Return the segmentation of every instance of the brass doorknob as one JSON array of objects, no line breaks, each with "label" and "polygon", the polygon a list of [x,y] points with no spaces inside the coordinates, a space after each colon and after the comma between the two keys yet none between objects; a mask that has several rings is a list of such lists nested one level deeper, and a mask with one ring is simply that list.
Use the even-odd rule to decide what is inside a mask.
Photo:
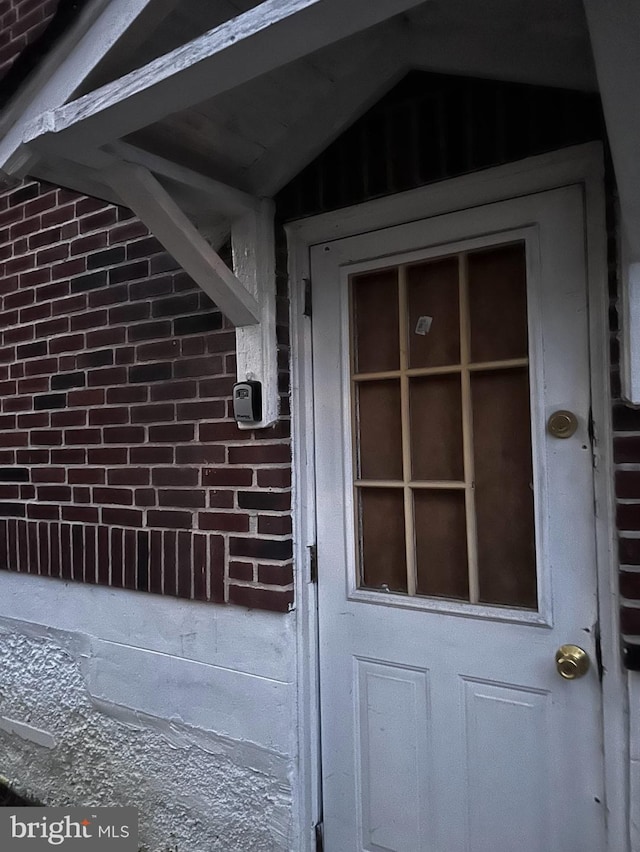
[{"label": "brass doorknob", "polygon": [[555,658],[558,673],[565,679],[575,679],[583,676],[588,671],[590,664],[589,656],[583,649],[575,645],[568,644],[560,647],[556,653]]},{"label": "brass doorknob", "polygon": [[547,427],[550,434],[557,438],[565,439],[571,437],[576,431],[578,427],[578,421],[574,413],[566,410],[560,410],[551,414],[548,420]]}]

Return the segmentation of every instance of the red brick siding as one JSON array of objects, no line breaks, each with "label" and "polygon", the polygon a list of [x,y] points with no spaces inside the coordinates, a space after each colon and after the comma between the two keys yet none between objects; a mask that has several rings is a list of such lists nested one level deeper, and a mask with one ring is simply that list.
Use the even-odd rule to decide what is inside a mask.
[{"label": "red brick siding", "polygon": [[273,429],[240,432],[231,418],[231,391],[235,378],[235,335],[227,320],[129,211],[55,187],[28,182],[0,197],[0,568],[199,599],[284,610],[292,603],[287,311],[286,291],[279,299],[279,332],[283,418]]},{"label": "red brick siding", "polygon": [[55,13],[58,6],[58,0],[0,0],[0,80],[4,77],[21,53],[41,35]]},{"label": "red brick siding", "polygon": [[615,470],[616,517],[618,531],[619,583],[621,602],[620,616],[625,660],[629,668],[640,669],[640,410],[627,404],[621,399],[620,365],[619,314],[620,295],[619,291],[618,242],[619,227],[615,219],[616,206],[613,188],[608,194],[609,243],[611,384],[613,401],[613,443]]}]

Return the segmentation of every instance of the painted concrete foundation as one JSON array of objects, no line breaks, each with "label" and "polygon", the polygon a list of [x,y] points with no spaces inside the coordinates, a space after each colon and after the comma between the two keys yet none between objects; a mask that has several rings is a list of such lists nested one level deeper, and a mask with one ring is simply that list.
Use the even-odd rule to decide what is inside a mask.
[{"label": "painted concrete foundation", "polygon": [[294,741],[294,635],[292,617],[238,609],[228,612],[221,608],[23,576],[4,575],[0,615],[0,770],[14,789],[49,804],[133,805],[139,808],[141,848],[148,852],[241,852],[293,849],[292,796]]}]

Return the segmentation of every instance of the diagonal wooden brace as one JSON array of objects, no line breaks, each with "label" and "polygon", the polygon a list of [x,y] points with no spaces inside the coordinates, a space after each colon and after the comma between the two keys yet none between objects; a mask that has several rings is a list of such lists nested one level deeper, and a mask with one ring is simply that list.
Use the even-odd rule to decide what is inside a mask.
[{"label": "diagonal wooden brace", "polygon": [[121,163],[105,171],[107,181],[121,199],[140,219],[236,327],[237,355],[237,374],[240,382],[249,378],[262,382],[262,418],[258,423],[238,424],[240,428],[263,428],[274,423],[278,417],[278,402],[274,231],[273,227],[274,205],[269,199],[256,201],[231,223],[234,266],[233,273],[148,169],[127,163]]},{"label": "diagonal wooden brace", "polygon": [[253,325],[260,321],[260,309],[257,299],[226,265],[178,206],[160,183],[146,168],[123,163],[108,169],[107,180],[122,200],[142,221],[183,268],[210,297],[235,326]]}]

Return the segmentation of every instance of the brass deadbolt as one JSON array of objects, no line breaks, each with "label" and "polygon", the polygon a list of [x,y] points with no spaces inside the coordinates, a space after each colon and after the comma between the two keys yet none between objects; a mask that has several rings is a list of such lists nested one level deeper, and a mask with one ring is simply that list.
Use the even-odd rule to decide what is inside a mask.
[{"label": "brass deadbolt", "polygon": [[557,671],[563,678],[571,680],[581,677],[588,671],[590,664],[589,656],[583,649],[575,645],[568,644],[560,647],[556,653],[555,658]]},{"label": "brass deadbolt", "polygon": [[556,438],[565,439],[571,437],[576,432],[578,425],[577,417],[572,412],[565,410],[559,410],[550,415],[547,426],[549,433]]}]

